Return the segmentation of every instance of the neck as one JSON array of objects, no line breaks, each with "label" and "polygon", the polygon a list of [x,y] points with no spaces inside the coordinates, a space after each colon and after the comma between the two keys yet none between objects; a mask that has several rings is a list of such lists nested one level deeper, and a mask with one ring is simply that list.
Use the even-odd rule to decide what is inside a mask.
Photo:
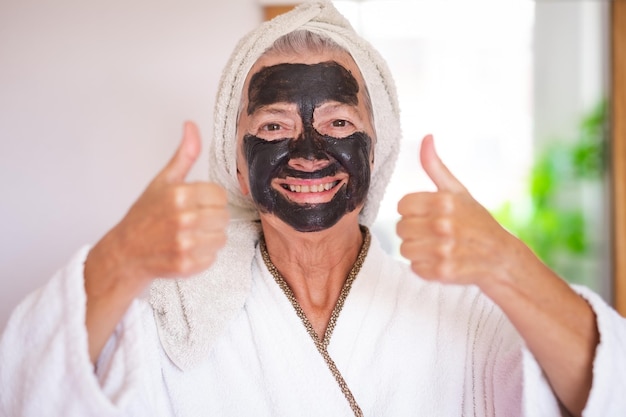
[{"label": "neck", "polygon": [[360,251],[363,239],[357,220],[343,219],[330,229],[318,232],[301,233],[280,224],[276,226],[270,222],[263,222],[263,229],[268,252],[271,260],[293,293],[298,303],[313,326],[319,338],[323,339],[329,321],[346,279],[355,262]]}]

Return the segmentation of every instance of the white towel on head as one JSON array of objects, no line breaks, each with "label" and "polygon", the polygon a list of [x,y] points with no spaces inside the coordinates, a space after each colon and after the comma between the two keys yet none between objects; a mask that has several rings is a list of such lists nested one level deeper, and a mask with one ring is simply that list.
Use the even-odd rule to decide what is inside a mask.
[{"label": "white towel on head", "polygon": [[213,343],[233,316],[243,305],[249,291],[251,276],[250,269],[258,237],[257,212],[249,196],[244,196],[240,191],[237,178],[236,155],[236,131],[238,112],[244,83],[250,69],[256,61],[279,37],[296,30],[307,30],[328,37],[349,51],[362,73],[372,101],[376,140],[374,152],[375,160],[370,187],[360,219],[361,223],[369,226],[374,220],[397,158],[401,136],[398,105],[395,86],[385,61],[370,44],[358,36],[349,23],[328,0],[316,0],[303,3],[291,11],[261,25],[241,40],[233,52],[220,81],[214,112],[214,131],[209,146],[210,167],[209,178],[226,189],[233,222],[228,231],[228,242],[211,268],[198,276],[184,280],[157,280],[151,287],[151,299],[163,346],[173,362],[182,369],[187,369],[206,357]]}]

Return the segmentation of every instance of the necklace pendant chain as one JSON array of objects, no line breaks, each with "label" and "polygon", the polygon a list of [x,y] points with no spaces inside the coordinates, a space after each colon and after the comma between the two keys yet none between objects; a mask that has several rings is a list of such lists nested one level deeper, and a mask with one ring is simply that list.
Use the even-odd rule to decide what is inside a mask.
[{"label": "necklace pendant chain", "polygon": [[302,322],[309,335],[312,339],[318,351],[323,358],[349,404],[353,412],[356,417],[362,417],[363,414],[353,395],[344,379],[333,360],[330,356],[327,349],[339,315],[342,309],[353,283],[363,264],[369,248],[371,240],[371,236],[368,228],[364,226],[360,226],[363,238],[363,242],[356,260],[349,273],[343,286],[338,300],[333,310],[326,330],[323,339],[319,338],[312,325],[297,300],[293,292],[271,260],[267,248],[263,234],[260,238],[260,250],[265,264],[269,271],[292,305],[297,315]]}]

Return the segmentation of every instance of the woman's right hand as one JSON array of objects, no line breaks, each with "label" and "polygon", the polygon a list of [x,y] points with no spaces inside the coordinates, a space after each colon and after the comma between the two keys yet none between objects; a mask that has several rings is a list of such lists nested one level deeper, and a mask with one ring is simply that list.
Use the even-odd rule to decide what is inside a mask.
[{"label": "woman's right hand", "polygon": [[95,362],[108,338],[134,298],[142,292],[154,278],[187,277],[206,269],[213,263],[219,250],[226,242],[226,230],[229,219],[225,189],[215,183],[203,182],[186,183],[185,179],[200,153],[201,142],[197,127],[191,122],[186,122],[181,143],[171,160],[153,180],[121,221],[94,246],[87,257],[84,268],[85,288],[87,296],[87,308],[86,321],[91,359]]}]

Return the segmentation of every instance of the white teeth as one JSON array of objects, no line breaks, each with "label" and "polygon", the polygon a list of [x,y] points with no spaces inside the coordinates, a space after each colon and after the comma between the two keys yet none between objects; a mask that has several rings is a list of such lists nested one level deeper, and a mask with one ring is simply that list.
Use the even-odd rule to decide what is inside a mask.
[{"label": "white teeth", "polygon": [[311,185],[312,186],[304,185],[289,185],[288,187],[291,192],[300,193],[310,193],[308,192],[314,193],[326,191],[332,189],[336,185],[337,181],[331,182],[323,184]]}]

